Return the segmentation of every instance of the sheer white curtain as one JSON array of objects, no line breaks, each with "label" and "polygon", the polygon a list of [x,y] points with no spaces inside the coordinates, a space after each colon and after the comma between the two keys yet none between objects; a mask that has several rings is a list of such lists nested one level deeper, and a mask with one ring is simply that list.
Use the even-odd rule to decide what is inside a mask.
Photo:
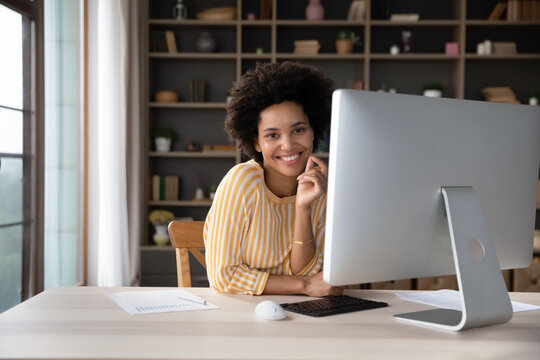
[{"label": "sheer white curtain", "polygon": [[88,285],[119,286],[132,285],[137,282],[138,260],[138,246],[141,234],[141,167],[140,138],[139,51],[138,1],[122,0],[88,0],[89,119],[89,188]]}]

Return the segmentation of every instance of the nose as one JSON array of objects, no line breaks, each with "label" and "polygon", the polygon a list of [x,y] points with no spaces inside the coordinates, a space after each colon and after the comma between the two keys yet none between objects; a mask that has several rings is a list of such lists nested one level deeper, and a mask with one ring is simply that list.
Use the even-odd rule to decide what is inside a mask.
[{"label": "nose", "polygon": [[288,150],[292,149],[293,139],[288,135],[283,135],[281,138],[281,149],[284,150]]}]

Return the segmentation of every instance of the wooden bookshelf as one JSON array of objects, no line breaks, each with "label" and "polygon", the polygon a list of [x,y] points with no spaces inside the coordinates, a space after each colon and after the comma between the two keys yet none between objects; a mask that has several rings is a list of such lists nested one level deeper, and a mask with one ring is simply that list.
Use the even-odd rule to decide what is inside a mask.
[{"label": "wooden bookshelf", "polygon": [[[149,190],[145,195],[144,206],[147,212],[157,208],[169,209],[179,216],[191,216],[197,220],[204,220],[210,204],[191,201],[194,191],[193,178],[198,175],[206,179],[206,192],[210,183],[217,183],[230,167],[242,160],[238,151],[226,152],[186,152],[187,141],[194,139],[199,144],[224,144],[229,141],[223,130],[227,91],[246,71],[255,67],[257,62],[301,61],[318,67],[333,79],[337,88],[346,88],[356,81],[362,81],[365,90],[394,89],[399,93],[420,94],[425,83],[440,82],[444,87],[444,97],[477,100],[483,100],[480,90],[485,86],[509,85],[520,100],[525,101],[531,93],[540,91],[537,80],[540,75],[540,21],[524,20],[486,20],[498,1],[448,0],[429,2],[422,0],[389,1],[367,0],[366,18],[355,21],[346,21],[350,0],[324,1],[326,18],[319,21],[304,21],[306,1],[274,0],[270,20],[246,20],[249,10],[259,14],[260,0],[223,0],[221,6],[237,6],[237,19],[224,21],[204,21],[196,19],[196,12],[217,5],[209,0],[184,0],[189,19],[180,21],[171,18],[173,2],[145,0],[143,43],[143,87],[145,106],[145,177],[149,183],[151,175],[172,173],[181,177],[180,200],[172,202],[151,202]],[[167,154],[155,152],[151,139],[152,129],[162,126],[174,127],[180,135],[173,145],[173,151]],[[518,53],[514,55],[476,55],[476,44],[486,39],[517,42]],[[360,35],[363,43],[350,54],[336,54],[334,43],[336,35],[341,29],[351,30]],[[151,38],[154,31],[174,31],[178,53],[151,51]],[[317,55],[294,54],[293,40],[318,39],[322,44]],[[205,102],[190,102],[187,91],[190,79],[204,80],[207,84]],[[209,31],[217,42],[216,51],[211,53],[196,52],[195,41],[202,31]],[[390,54],[389,49],[392,44],[400,45],[401,30],[411,30],[414,36],[411,53]],[[159,103],[154,101],[154,94],[161,89],[172,90],[180,94],[180,101],[175,103]],[[391,21],[388,16],[392,13],[420,13],[419,21]],[[445,42],[458,42],[460,51],[454,55],[445,55]],[[151,246],[152,228],[148,226],[144,244]],[[259,46],[263,54],[255,53]]]}]

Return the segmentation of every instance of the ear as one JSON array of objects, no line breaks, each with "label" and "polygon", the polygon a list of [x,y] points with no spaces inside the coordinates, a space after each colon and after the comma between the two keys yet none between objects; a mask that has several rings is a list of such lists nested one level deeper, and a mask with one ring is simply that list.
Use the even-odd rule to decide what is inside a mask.
[{"label": "ear", "polygon": [[259,144],[258,139],[259,138],[255,138],[254,141],[254,147],[257,152],[261,152],[262,150]]}]

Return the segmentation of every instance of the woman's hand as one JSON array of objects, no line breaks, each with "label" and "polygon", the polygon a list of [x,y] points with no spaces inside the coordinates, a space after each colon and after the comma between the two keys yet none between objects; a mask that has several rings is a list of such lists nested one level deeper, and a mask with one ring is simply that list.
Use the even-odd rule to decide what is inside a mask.
[{"label": "woman's hand", "polygon": [[314,275],[306,278],[305,293],[306,295],[316,297],[321,297],[329,295],[341,295],[346,287],[336,287],[328,284],[323,281],[323,275],[322,271]]},{"label": "woman's hand", "polygon": [[[297,179],[298,183],[296,198],[296,205],[302,208],[310,208],[312,203],[324,193],[326,193],[327,188],[328,166],[319,158],[311,155],[307,163],[305,171],[303,174],[299,175]],[[315,163],[317,163],[318,167],[314,167]]]}]

